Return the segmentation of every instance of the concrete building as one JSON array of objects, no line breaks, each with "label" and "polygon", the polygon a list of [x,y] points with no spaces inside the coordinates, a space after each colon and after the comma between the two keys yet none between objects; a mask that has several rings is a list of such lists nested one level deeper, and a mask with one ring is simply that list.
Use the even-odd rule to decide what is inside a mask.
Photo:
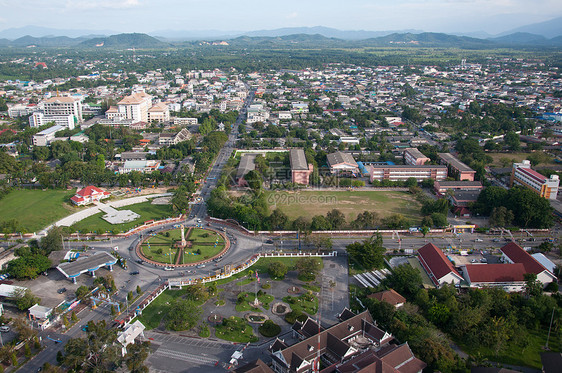
[{"label": "concrete building", "polygon": [[537,275],[537,280],[541,282],[544,285],[557,280],[556,276],[526,251],[514,242],[510,242],[501,248],[502,256],[502,260],[506,263],[520,263],[524,265],[525,273],[532,273]]},{"label": "concrete building", "polygon": [[111,196],[111,193],[108,192],[95,186],[91,185],[84,188],[79,191],[71,198],[71,202],[76,205],[79,206],[87,205],[93,203],[98,202]]},{"label": "concrete building", "polygon": [[423,165],[431,159],[427,157],[416,148],[408,148],[404,150],[404,154],[403,155],[405,164],[410,165]]},{"label": "concrete building", "polygon": [[34,327],[36,327],[41,330],[44,330],[50,326],[51,322],[50,317],[52,313],[52,308],[41,306],[38,303],[28,309],[29,315],[29,319]]},{"label": "concrete building", "polygon": [[144,92],[138,92],[125,97],[120,101],[118,102],[117,107],[111,107],[106,113],[106,119],[129,119],[135,122],[141,122],[139,121],[148,122],[149,120],[148,115],[148,111],[152,104],[152,97]]},{"label": "concrete building", "polygon": [[436,181],[434,184],[434,189],[437,195],[441,195],[441,196],[446,194],[448,190],[457,191],[474,191],[479,190],[480,192],[483,188],[481,181]]},{"label": "concrete building", "polygon": [[198,119],[196,118],[183,118],[178,117],[174,118],[173,122],[175,126],[184,125],[197,125],[198,123]]},{"label": "concrete building", "polygon": [[60,97],[52,97],[48,99],[43,102],[44,106],[44,113],[46,117],[53,116],[65,116],[72,115],[75,119],[76,123],[83,123],[82,104],[82,99],[75,97]]},{"label": "concrete building", "polygon": [[553,175],[549,178],[531,169],[530,161],[526,160],[520,163],[514,163],[513,166],[510,181],[510,186],[521,185],[533,190],[541,196],[547,199],[556,200],[560,181],[558,175]]},{"label": "concrete building", "polygon": [[307,163],[305,154],[302,149],[290,149],[289,154],[291,169],[291,173],[292,183],[299,184],[308,185],[310,181],[309,178],[313,171],[314,166]]},{"label": "concrete building", "polygon": [[357,162],[356,162],[351,154],[338,151],[327,155],[327,159],[328,165],[332,174],[352,174],[357,175],[360,173]]},{"label": "concrete building", "polygon": [[41,111],[36,111],[29,117],[29,121],[30,127],[35,128],[40,127],[46,124],[51,123],[64,127],[71,130],[75,128],[76,121],[74,116],[69,114],[67,115],[47,115]]},{"label": "concrete building", "polygon": [[440,153],[438,154],[441,164],[447,165],[449,169],[449,174],[457,180],[461,180],[474,181],[475,174],[476,172],[453,155],[449,153]]},{"label": "concrete building", "polygon": [[65,127],[59,125],[55,125],[37,133],[37,134],[33,135],[33,145],[38,146],[48,146],[55,138],[56,131],[57,132],[65,129]]},{"label": "concrete building", "polygon": [[161,102],[162,103],[158,103],[151,107],[148,111],[148,122],[152,123],[153,122],[160,123],[169,122],[170,120],[170,113],[167,105],[166,104]]},{"label": "concrete building", "polygon": [[117,259],[110,254],[102,251],[103,252],[98,252],[88,257],[82,258],[72,262],[65,262],[58,265],[57,268],[65,277],[71,280],[75,283],[78,276],[79,276],[83,273],[89,272],[93,278],[95,276],[95,272],[102,267],[107,267],[112,272],[113,266],[117,263]]},{"label": "concrete building", "polygon": [[371,182],[376,181],[390,180],[391,181],[405,181],[410,178],[414,178],[419,182],[428,179],[439,180],[445,180],[447,177],[447,167],[440,165],[424,165],[420,166],[400,165],[369,165],[368,168]]}]

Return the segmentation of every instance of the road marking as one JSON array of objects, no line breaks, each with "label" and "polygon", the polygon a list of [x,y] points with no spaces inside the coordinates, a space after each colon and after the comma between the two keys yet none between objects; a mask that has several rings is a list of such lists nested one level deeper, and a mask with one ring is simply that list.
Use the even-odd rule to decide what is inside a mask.
[{"label": "road marking", "polygon": [[193,362],[197,363],[210,364],[214,365],[218,359],[205,357],[200,355],[196,355],[173,350],[163,349],[159,348],[155,353],[156,354],[161,355],[165,357],[186,361]]}]

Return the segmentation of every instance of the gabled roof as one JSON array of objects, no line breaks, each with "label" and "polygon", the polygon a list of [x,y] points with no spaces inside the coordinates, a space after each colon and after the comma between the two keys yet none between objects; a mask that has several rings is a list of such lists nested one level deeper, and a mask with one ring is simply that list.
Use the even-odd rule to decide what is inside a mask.
[{"label": "gabled roof", "polygon": [[275,372],[260,359],[258,359],[244,365],[233,370],[233,372],[238,373],[271,373]]},{"label": "gabled roof", "polygon": [[527,252],[522,248],[514,242],[510,242],[504,246],[500,249],[512,262],[517,263],[521,263],[524,265],[526,273],[533,273],[538,275],[544,271],[549,271],[543,266]]},{"label": "gabled roof", "polygon": [[327,160],[329,165],[332,167],[339,164],[347,164],[353,167],[358,167],[358,166],[352,155],[348,153],[344,153],[339,151],[338,152],[332,153],[327,155]]},{"label": "gabled roof", "polygon": [[430,269],[429,270],[434,277],[436,278],[431,281],[438,281],[445,276],[450,273],[452,273],[462,280],[462,278],[453,266],[452,262],[446,258],[443,252],[432,243],[428,243],[418,250],[419,257],[422,259],[422,264],[426,270]]},{"label": "gabled roof", "polygon": [[391,305],[395,306],[406,302],[406,299],[398,293],[393,289],[389,289],[391,290],[387,290],[372,294],[368,295],[368,298],[374,299],[391,304]]},{"label": "gabled roof", "polygon": [[381,357],[382,361],[403,373],[417,372],[423,370],[427,365],[422,361],[416,358],[412,352],[408,344],[405,343],[387,353]]},{"label": "gabled roof", "polygon": [[488,283],[519,282],[525,281],[524,276],[526,272],[523,264],[521,263],[507,264],[502,263],[498,264],[467,264],[465,267],[470,282],[475,283],[481,282]]},{"label": "gabled roof", "polygon": [[79,196],[86,197],[93,195],[91,194],[101,193],[107,195],[111,194],[95,186],[93,186],[91,185],[84,188],[75,194]]},{"label": "gabled roof", "polygon": [[305,154],[303,149],[290,149],[289,154],[291,169],[294,170],[308,170],[308,163],[307,163]]}]

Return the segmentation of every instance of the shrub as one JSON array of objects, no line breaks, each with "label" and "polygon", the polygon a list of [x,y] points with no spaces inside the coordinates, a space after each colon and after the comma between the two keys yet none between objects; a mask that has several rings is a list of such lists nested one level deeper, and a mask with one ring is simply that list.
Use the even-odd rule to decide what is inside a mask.
[{"label": "shrub", "polygon": [[293,310],[285,315],[285,319],[288,323],[293,324],[298,320],[299,321],[305,321],[307,318],[306,314],[305,314],[301,311],[297,310]]},{"label": "shrub", "polygon": [[263,290],[264,289],[269,289],[271,288],[271,284],[267,283],[266,283],[261,286]]},{"label": "shrub", "polygon": [[558,284],[555,282],[551,282],[549,283],[548,283],[544,290],[548,292],[558,292]]},{"label": "shrub", "polygon": [[261,334],[265,337],[273,337],[277,335],[281,332],[281,327],[272,321],[270,320],[266,320],[258,329]]}]

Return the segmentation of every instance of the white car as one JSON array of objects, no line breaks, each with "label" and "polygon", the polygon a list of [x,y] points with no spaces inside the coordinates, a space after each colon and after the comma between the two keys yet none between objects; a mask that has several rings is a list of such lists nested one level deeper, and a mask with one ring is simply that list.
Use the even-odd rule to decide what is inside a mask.
[{"label": "white car", "polygon": [[165,267],[164,270],[167,271],[172,271],[175,269],[172,267]]},{"label": "white car", "polygon": [[475,242],[483,242],[483,240],[479,238],[475,239]]}]

